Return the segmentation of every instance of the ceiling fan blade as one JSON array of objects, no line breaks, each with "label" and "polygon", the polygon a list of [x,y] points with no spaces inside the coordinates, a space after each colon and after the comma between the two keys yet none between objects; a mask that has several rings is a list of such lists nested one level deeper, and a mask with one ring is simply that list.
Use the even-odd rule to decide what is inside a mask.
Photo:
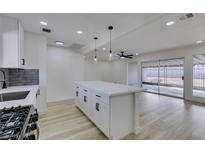
[{"label": "ceiling fan blade", "polygon": [[132,58],[134,56],[130,56],[126,55],[123,57],[131,57]]},{"label": "ceiling fan blade", "polygon": [[127,58],[132,59],[134,57],[128,57],[130,56],[126,57],[128,56],[124,57]]},{"label": "ceiling fan blade", "polygon": [[134,57],[125,55],[123,57],[128,58],[132,58]]},{"label": "ceiling fan blade", "polygon": [[135,56],[132,54],[128,55],[125,56]]}]

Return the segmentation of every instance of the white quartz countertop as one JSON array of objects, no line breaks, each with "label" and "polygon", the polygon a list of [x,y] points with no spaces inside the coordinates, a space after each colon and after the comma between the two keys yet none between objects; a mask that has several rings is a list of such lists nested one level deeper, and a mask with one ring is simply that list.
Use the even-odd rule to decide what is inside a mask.
[{"label": "white quartz countertop", "polygon": [[129,86],[121,84],[114,83],[110,82],[96,81],[76,81],[75,84],[80,85],[84,87],[85,87],[99,91],[110,96],[114,96],[123,94],[132,93],[140,92],[145,91],[145,89],[140,87]]},{"label": "white quartz countertop", "polygon": [[39,86],[37,85],[33,85],[31,86],[19,86],[9,87],[5,89],[1,89],[0,92],[0,94],[7,93],[17,92],[26,91],[30,91],[26,98],[24,99],[17,100],[7,101],[0,102],[0,109],[4,108],[5,107],[9,107],[23,105],[21,106],[28,105],[34,105],[35,108],[36,106],[35,102],[37,91],[38,93]]}]

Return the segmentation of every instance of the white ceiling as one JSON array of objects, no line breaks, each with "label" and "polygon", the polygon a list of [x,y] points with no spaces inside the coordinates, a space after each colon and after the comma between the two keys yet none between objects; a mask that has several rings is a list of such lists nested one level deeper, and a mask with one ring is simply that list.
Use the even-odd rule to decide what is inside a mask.
[{"label": "white ceiling", "polygon": [[[108,41],[108,32],[107,27],[113,24],[114,28],[113,37],[118,37],[124,33],[128,32],[132,30],[156,16],[160,14],[94,14],[96,13],[90,14],[81,14],[83,13],[75,14],[69,13],[61,14],[53,13],[49,14],[49,13],[44,14],[42,13],[38,14],[24,13],[18,13],[16,14],[4,14],[4,15],[17,18],[21,21],[25,29],[25,30],[37,33],[41,33],[47,36],[49,44],[53,44],[56,40],[60,40],[65,42],[65,46],[69,46],[73,43],[81,44],[85,46],[84,51],[87,52],[93,48],[93,37],[99,37],[98,44],[102,44]],[[52,28],[52,33],[48,34],[41,32],[42,27]],[[39,21],[45,21],[49,24],[46,26],[40,25]],[[76,30],[83,30],[83,35],[76,34]]]},{"label": "white ceiling", "polygon": [[[205,41],[205,33],[204,29],[205,25],[205,14],[194,14],[194,17],[183,21],[179,20],[179,16],[183,15],[181,14],[167,14],[156,20],[155,20],[139,28],[129,32],[122,36],[114,40],[112,44],[114,52],[118,52],[124,50],[127,54],[131,53],[135,54],[136,53],[141,53],[150,52],[172,48],[174,48],[196,44],[196,41],[199,40]],[[108,52],[107,50],[105,54],[103,51],[98,52],[98,53],[103,60],[108,59]],[[171,26],[167,27],[166,24],[167,21],[175,21],[175,24]],[[93,53],[89,53],[88,57],[90,58],[93,57]]]},{"label": "white ceiling", "polygon": [[[64,41],[66,47],[69,47],[72,43],[76,43],[84,45],[81,51],[87,53],[86,56],[92,59],[93,55],[94,42],[93,37],[97,36],[99,39],[97,43],[98,49],[98,57],[103,60],[108,59],[108,50],[104,51],[103,52],[102,47],[106,47],[108,49],[109,34],[107,27],[110,25],[114,26],[113,35],[113,51],[116,52],[123,50],[127,53],[138,53],[149,52],[194,44],[198,40],[205,40],[204,30],[205,24],[205,14],[194,14],[194,18],[189,19],[182,21],[179,20],[179,16],[183,14],[145,14],[147,13],[139,14],[140,13],[132,14],[68,14],[31,14],[25,13],[27,14],[2,14],[4,15],[14,17],[19,19],[23,24],[25,30],[46,35],[48,39],[48,44],[53,44],[57,40]],[[40,28],[44,27],[38,23],[43,20],[47,22],[48,24],[47,28],[52,28],[52,33],[48,34],[43,33]],[[175,21],[175,25],[168,27],[166,26],[166,22],[171,20]],[[76,30],[82,30],[84,34],[80,35],[76,34]]]}]

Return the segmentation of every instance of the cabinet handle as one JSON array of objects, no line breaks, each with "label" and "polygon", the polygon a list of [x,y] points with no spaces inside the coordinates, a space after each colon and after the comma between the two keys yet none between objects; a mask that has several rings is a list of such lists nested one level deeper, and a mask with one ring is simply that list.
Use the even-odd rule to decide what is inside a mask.
[{"label": "cabinet handle", "polygon": [[87,96],[84,96],[84,102],[87,102]]},{"label": "cabinet handle", "polygon": [[86,92],[88,91],[84,89],[85,93]]},{"label": "cabinet handle", "polygon": [[78,96],[78,91],[76,91],[76,96]]},{"label": "cabinet handle", "polygon": [[21,65],[25,65],[25,59],[21,59]]},{"label": "cabinet handle", "polygon": [[100,98],[102,96],[97,95],[95,96]]},{"label": "cabinet handle", "polygon": [[96,110],[99,111],[100,111],[99,107],[99,103],[96,103]]}]

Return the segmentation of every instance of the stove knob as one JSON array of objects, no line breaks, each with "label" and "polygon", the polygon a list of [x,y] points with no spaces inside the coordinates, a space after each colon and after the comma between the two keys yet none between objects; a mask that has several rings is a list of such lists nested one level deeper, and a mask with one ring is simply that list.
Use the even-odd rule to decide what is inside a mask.
[{"label": "stove knob", "polygon": [[28,140],[35,140],[36,139],[34,134],[32,134],[28,136]]},{"label": "stove knob", "polygon": [[32,114],[30,118],[29,123],[36,122],[38,121],[38,113],[34,113],[36,114]]},{"label": "stove knob", "polygon": [[30,129],[32,131],[36,130],[37,128],[37,124],[35,123],[33,124],[31,124]]},{"label": "stove knob", "polygon": [[38,113],[35,113],[34,116],[38,118],[39,117]]},{"label": "stove knob", "polygon": [[23,140],[28,140],[28,138],[26,137],[24,137]]}]

